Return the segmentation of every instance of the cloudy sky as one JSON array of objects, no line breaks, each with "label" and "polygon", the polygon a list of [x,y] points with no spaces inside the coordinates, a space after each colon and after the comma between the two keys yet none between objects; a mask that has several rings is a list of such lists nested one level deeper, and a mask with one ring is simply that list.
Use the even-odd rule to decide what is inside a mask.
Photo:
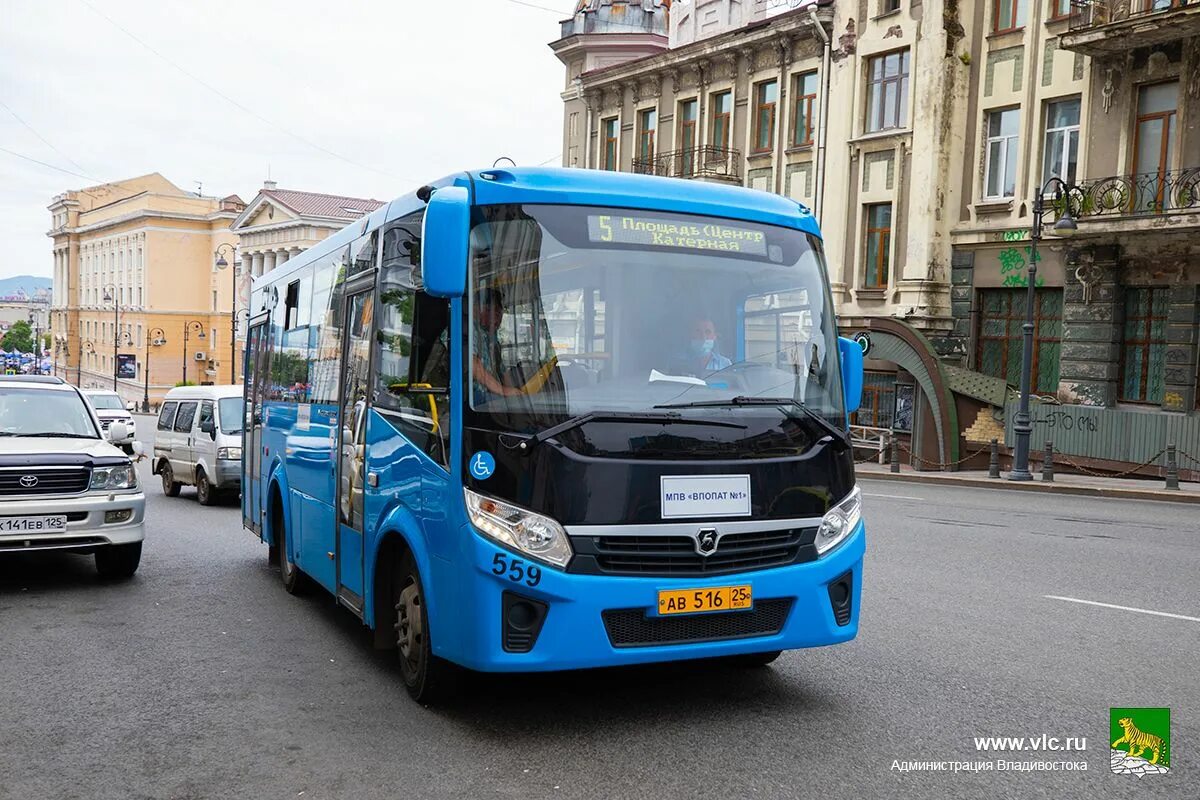
[{"label": "cloudy sky", "polygon": [[0,237],[5,244],[0,276],[52,274],[48,202],[63,190],[159,171],[183,189],[219,196],[235,193],[250,200],[269,171],[280,187],[388,200],[451,171],[488,165],[504,154],[523,164],[560,163],[563,69],[548,47],[575,0],[206,0],[202,3],[179,0],[0,0]]}]

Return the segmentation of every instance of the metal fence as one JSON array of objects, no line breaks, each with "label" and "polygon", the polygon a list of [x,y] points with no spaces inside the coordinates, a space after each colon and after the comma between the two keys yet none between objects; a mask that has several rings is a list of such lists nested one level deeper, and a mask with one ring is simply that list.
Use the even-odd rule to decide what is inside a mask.
[{"label": "metal fence", "polygon": [[[1030,411],[1034,427],[1031,443],[1032,449],[1040,449],[1046,441],[1053,442],[1055,452],[1081,457],[1132,463],[1144,462],[1171,444],[1175,444],[1181,451],[1200,456],[1200,414],[1181,415],[1151,411],[1105,408],[1075,405],[1034,404]],[[1005,429],[1006,445],[1015,446],[1013,424],[1017,403],[1013,400],[1005,406]]]},{"label": "metal fence", "polygon": [[742,158],[739,150],[712,146],[702,146],[658,153],[649,158],[634,158],[631,164],[633,173],[682,178],[703,177],[727,178],[741,182]]},{"label": "metal fence", "polygon": [[1079,217],[1104,216],[1146,215],[1183,211],[1200,212],[1200,166],[1169,172],[1114,176],[1082,182],[1070,192],[1071,211]]}]

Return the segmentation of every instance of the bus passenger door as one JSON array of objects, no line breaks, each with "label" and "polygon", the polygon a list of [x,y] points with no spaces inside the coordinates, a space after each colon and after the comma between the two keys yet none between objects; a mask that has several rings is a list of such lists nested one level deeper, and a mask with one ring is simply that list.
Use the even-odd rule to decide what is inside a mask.
[{"label": "bus passenger door", "polygon": [[347,295],[345,303],[344,348],[338,436],[337,527],[336,558],[338,598],[361,613],[364,593],[363,572],[363,536],[366,433],[371,355],[371,331],[374,308],[374,293],[369,290]]},{"label": "bus passenger door", "polygon": [[243,436],[242,510],[244,526],[262,537],[261,519],[263,506],[262,497],[262,406],[265,399],[265,389],[268,384],[269,355],[266,348],[268,321],[264,319],[250,326],[247,336],[247,349],[245,360],[244,390],[245,394]]}]

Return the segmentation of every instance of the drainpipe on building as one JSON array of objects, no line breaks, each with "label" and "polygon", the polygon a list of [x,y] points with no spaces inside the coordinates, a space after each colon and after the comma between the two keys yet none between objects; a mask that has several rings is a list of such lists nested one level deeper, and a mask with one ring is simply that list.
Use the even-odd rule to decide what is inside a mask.
[{"label": "drainpipe on building", "polygon": [[809,7],[809,18],[817,34],[823,42],[823,54],[820,80],[822,85],[819,112],[817,143],[815,158],[814,216],[819,226],[822,220],[823,195],[825,182],[825,155],[827,132],[827,113],[829,97],[831,58],[831,39],[817,18],[815,7]]}]

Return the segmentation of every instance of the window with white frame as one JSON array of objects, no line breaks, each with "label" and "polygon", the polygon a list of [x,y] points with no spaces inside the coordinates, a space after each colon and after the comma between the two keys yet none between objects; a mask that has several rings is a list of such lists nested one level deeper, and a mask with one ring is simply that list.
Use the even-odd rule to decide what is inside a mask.
[{"label": "window with white frame", "polygon": [[984,199],[1001,199],[1013,197],[1015,193],[1019,123],[1019,109],[1014,108],[992,111],[987,114],[987,129],[984,193]]},{"label": "window with white frame", "polygon": [[1053,177],[1057,177],[1068,184],[1075,183],[1079,148],[1080,122],[1080,99],[1075,98],[1048,103],[1046,109],[1042,183]]}]

